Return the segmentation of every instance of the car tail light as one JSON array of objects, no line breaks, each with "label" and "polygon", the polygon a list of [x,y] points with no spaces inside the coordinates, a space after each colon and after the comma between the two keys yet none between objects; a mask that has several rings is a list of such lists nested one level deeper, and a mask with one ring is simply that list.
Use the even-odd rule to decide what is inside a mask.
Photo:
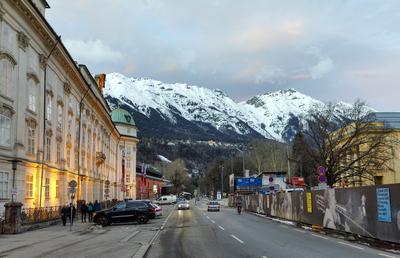
[{"label": "car tail light", "polygon": [[154,213],[155,209],[154,207],[150,207],[149,209],[152,213],[153,211]]}]

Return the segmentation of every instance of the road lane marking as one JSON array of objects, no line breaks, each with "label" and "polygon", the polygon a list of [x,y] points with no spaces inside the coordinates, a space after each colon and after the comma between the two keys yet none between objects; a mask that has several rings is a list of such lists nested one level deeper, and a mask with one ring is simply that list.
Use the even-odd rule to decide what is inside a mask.
[{"label": "road lane marking", "polygon": [[128,242],[128,241],[139,233],[139,231],[134,231],[133,233],[128,235],[124,238],[121,240],[119,241],[122,242]]},{"label": "road lane marking", "polygon": [[365,248],[361,247],[355,245],[340,241],[337,242],[340,243],[340,244],[349,246],[355,248],[362,250]]},{"label": "road lane marking", "polygon": [[210,220],[211,222],[215,224],[215,221],[211,219]]},{"label": "road lane marking", "polygon": [[225,230],[222,226],[218,226],[221,230]]},{"label": "road lane marking", "polygon": [[266,256],[261,256],[261,258],[269,258]]},{"label": "road lane marking", "polygon": [[287,228],[288,230],[288,226],[282,225],[280,225],[280,227]]},{"label": "road lane marking", "polygon": [[298,229],[294,228],[293,230],[297,231],[298,232],[305,233],[305,231]]},{"label": "road lane marking", "polygon": [[321,238],[327,240],[329,239],[326,237],[325,237],[315,234],[311,234],[312,236]]},{"label": "road lane marking", "polygon": [[210,219],[209,216],[206,216],[207,219]]},{"label": "road lane marking", "polygon": [[391,258],[395,258],[395,256],[393,256],[386,254],[382,253],[378,253],[378,255]]},{"label": "road lane marking", "polygon": [[245,243],[234,235],[232,235],[230,236],[239,242],[239,243],[243,244]]}]

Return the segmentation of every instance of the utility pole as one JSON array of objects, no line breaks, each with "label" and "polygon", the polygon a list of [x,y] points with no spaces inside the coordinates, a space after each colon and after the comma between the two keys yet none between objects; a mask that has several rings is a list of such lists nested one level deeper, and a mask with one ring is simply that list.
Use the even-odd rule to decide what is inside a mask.
[{"label": "utility pole", "polygon": [[222,164],[221,169],[221,196],[223,196],[223,173],[224,167]]}]

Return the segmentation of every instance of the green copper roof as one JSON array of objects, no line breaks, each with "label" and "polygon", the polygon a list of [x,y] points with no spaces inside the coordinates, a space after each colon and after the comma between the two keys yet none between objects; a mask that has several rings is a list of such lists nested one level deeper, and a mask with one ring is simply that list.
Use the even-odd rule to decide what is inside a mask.
[{"label": "green copper roof", "polygon": [[134,120],[133,118],[129,113],[129,112],[121,108],[117,108],[113,110],[112,109],[111,115],[112,121],[115,123],[121,123],[134,126],[136,125]]}]

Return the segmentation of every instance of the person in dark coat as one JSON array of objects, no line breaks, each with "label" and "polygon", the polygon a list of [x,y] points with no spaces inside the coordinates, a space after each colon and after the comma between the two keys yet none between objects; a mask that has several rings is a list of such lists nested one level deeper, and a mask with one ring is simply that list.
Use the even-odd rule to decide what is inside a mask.
[{"label": "person in dark coat", "polygon": [[95,199],[94,208],[95,212],[102,210],[101,209],[101,204],[96,200]]},{"label": "person in dark coat", "polygon": [[63,226],[67,225],[66,224],[67,214],[67,209],[68,209],[66,205],[64,205],[61,209],[61,218]]},{"label": "person in dark coat", "polygon": [[68,208],[67,206],[67,214],[70,221],[70,224],[73,225],[73,221],[75,217],[76,213],[76,209],[74,205],[71,202]]},{"label": "person in dark coat", "polygon": [[87,206],[88,219],[89,223],[93,222],[93,220],[94,206],[92,202],[89,202],[89,204]]},{"label": "person in dark coat", "polygon": [[87,212],[87,208],[88,208],[85,202],[86,201],[83,201],[80,206],[80,210],[82,223],[85,222],[86,222]]}]

